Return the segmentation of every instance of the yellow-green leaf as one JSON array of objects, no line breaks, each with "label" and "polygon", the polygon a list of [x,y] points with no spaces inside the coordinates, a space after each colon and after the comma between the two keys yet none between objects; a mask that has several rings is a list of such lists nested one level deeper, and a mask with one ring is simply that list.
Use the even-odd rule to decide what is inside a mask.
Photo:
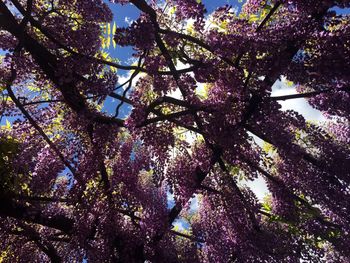
[{"label": "yellow-green leaf", "polygon": [[6,129],[11,129],[11,124],[6,118],[6,127],[5,125]]},{"label": "yellow-green leaf", "polygon": [[113,35],[116,31],[116,23],[114,20],[112,33]]},{"label": "yellow-green leaf", "polygon": [[109,48],[111,43],[109,42],[111,42],[110,39],[111,41],[109,34],[107,37],[107,45],[106,43],[107,50]]},{"label": "yellow-green leaf", "polygon": [[253,22],[255,22],[259,20],[259,17],[257,15],[254,14],[250,15],[249,19],[247,20],[252,23]]},{"label": "yellow-green leaf", "polygon": [[170,15],[172,15],[176,12],[176,8],[174,5],[172,8],[171,7],[169,11]]}]

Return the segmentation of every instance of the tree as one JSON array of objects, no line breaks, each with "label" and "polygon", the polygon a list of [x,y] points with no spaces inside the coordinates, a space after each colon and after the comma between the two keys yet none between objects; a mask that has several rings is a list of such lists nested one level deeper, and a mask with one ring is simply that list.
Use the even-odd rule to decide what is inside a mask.
[{"label": "tree", "polygon": [[[11,119],[0,129],[0,206],[1,262],[186,262],[350,262],[350,172],[349,123],[350,21],[348,15],[338,15],[332,7],[350,7],[350,0],[313,0],[248,0],[238,15],[230,6],[222,6],[207,16],[202,1],[188,0],[147,1],[143,0],[117,0],[115,4],[133,4],[142,14],[127,28],[116,28],[113,39],[118,46],[133,46],[135,62],[131,66],[119,64],[101,49],[102,24],[112,22],[112,14],[107,4],[100,0],[89,1],[1,0],[0,5],[0,46],[3,52],[0,75],[2,97],[1,116]],[[320,123],[310,122],[295,111],[282,111],[279,101],[305,97],[313,107],[323,112],[328,121]],[[296,86],[297,94],[277,97],[271,95],[272,86],[282,75]],[[264,178],[270,193],[260,201],[245,183],[258,178]],[[115,98],[115,116],[103,112],[102,107],[108,97]],[[129,70],[129,79],[118,86],[117,70]],[[174,221],[180,218],[189,222],[186,230],[174,228]],[[119,113],[122,105],[132,105],[131,115],[124,117]],[[198,209],[190,209],[189,201],[195,195],[199,204]],[[174,195],[174,206],[167,204],[170,193]],[[258,145],[253,138],[258,137],[264,142]]]}]

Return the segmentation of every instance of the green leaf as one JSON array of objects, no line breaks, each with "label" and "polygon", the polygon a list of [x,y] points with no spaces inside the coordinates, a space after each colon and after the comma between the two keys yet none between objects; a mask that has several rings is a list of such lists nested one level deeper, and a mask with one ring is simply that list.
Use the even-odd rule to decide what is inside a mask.
[{"label": "green leaf", "polygon": [[236,166],[235,166],[231,168],[231,172],[234,174],[238,174],[240,172],[240,168]]},{"label": "green leaf", "polygon": [[263,205],[263,210],[268,212],[272,211],[272,207],[271,206],[268,202],[265,202],[261,205]]},{"label": "green leaf", "polygon": [[262,11],[260,16],[262,19],[266,17],[266,16],[270,11],[272,8],[272,6],[270,5],[265,5]]},{"label": "green leaf", "polygon": [[7,118],[6,120],[6,126],[5,124],[6,129],[11,129],[11,124],[8,120]]},{"label": "green leaf", "polygon": [[105,49],[105,39],[102,35],[101,37],[101,43],[102,49]]},{"label": "green leaf", "polygon": [[39,92],[40,90],[41,89],[33,85],[29,84],[28,86],[27,84],[27,88],[31,91],[35,92]]},{"label": "green leaf", "polygon": [[112,33],[113,35],[116,31],[116,23],[114,20]]},{"label": "green leaf", "polygon": [[255,22],[259,20],[259,17],[257,15],[253,14],[249,17],[248,21],[252,23],[253,22]]},{"label": "green leaf", "polygon": [[295,84],[291,81],[288,81],[288,80],[285,82],[288,87],[291,87]]},{"label": "green leaf", "polygon": [[107,49],[109,48],[111,43],[111,39],[109,35],[107,37],[107,41],[106,45]]},{"label": "green leaf", "polygon": [[176,12],[176,8],[174,5],[169,11],[170,15],[172,15]]}]

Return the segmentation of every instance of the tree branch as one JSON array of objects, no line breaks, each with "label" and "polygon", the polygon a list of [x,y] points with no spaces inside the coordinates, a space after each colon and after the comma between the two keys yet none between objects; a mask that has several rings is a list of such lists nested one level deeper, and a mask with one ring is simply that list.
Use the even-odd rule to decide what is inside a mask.
[{"label": "tree branch", "polygon": [[286,100],[302,98],[308,98],[319,95],[320,94],[329,93],[338,91],[342,91],[349,92],[349,88],[344,88],[342,89],[335,90],[333,89],[327,89],[316,91],[309,92],[305,93],[294,94],[288,95],[279,96],[271,97],[271,100],[277,101],[281,100],[285,101]]}]

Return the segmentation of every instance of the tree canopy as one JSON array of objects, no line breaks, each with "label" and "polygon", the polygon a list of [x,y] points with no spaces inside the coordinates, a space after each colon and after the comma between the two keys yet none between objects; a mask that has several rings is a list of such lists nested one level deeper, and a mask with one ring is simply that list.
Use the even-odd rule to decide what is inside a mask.
[{"label": "tree canopy", "polygon": [[[228,4],[208,13],[202,0],[116,0],[109,3],[99,0],[0,0],[0,89],[1,93],[0,168],[0,262],[321,262],[350,262],[350,170],[349,124],[350,44],[350,15],[336,13],[335,9],[350,7],[349,0],[247,0],[238,11]],[[310,121],[294,110],[282,110],[280,102],[304,97],[313,108],[322,112],[324,121]],[[127,27],[113,26],[112,5],[132,5],[140,16]],[[106,52],[105,46],[132,47],[133,56],[129,64],[123,63]],[[290,95],[276,96],[272,93],[275,82],[281,81],[296,92]],[[257,198],[252,182],[258,180],[267,184],[268,192],[264,198]],[[177,228],[175,222],[186,222],[186,228]],[[107,103],[114,110],[113,114],[104,110]],[[123,82],[120,72],[126,72],[127,79]]]}]

